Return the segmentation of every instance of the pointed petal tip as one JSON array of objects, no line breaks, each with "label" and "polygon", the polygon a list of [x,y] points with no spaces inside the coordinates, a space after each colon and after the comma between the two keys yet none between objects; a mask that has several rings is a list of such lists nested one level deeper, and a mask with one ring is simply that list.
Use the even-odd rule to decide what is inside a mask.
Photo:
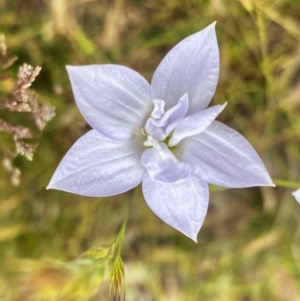
[{"label": "pointed petal tip", "polygon": [[[197,244],[197,236],[206,216],[208,205],[208,198],[209,192],[207,183],[200,181],[196,178],[191,176],[187,181],[177,184],[165,184],[152,181],[148,173],[145,173],[143,180],[143,194],[146,202],[152,211],[164,222],[195,242]],[[184,200],[190,200],[190,202],[184,202]]]},{"label": "pointed petal tip", "polygon": [[176,229],[179,231],[187,237],[194,241],[196,243],[198,243],[197,238],[199,230],[197,233],[188,233],[185,231],[181,231],[180,229]]},{"label": "pointed petal tip", "polygon": [[270,176],[268,176],[268,183],[263,186],[277,187],[276,186],[276,185],[272,180]]},{"label": "pointed petal tip", "polygon": [[297,190],[292,193],[292,195],[299,204],[300,204],[300,194],[299,196],[300,192],[300,189]]},{"label": "pointed petal tip", "polygon": [[73,73],[73,75],[76,71],[76,73],[80,70],[82,70],[86,68],[89,68],[89,65],[66,65],[65,68],[66,68],[67,72],[69,75]]},{"label": "pointed petal tip", "polygon": [[209,24],[206,28],[206,29],[211,28],[213,28],[215,30],[216,25],[217,21],[212,22],[210,25]]},{"label": "pointed petal tip", "polygon": [[69,78],[71,79],[72,74],[73,74],[75,73],[77,68],[79,67],[77,66],[66,65],[66,67],[65,67],[67,71]]},{"label": "pointed petal tip", "polygon": [[52,189],[56,189],[55,188],[52,182],[50,180],[50,183],[46,186],[46,190]]},{"label": "pointed petal tip", "polygon": [[69,73],[83,66],[66,65],[65,67],[68,73]]},{"label": "pointed petal tip", "polygon": [[209,31],[213,31],[215,34],[216,29],[216,25],[217,21],[215,21],[213,22],[198,32],[198,33],[200,32]]},{"label": "pointed petal tip", "polygon": [[262,183],[256,186],[263,186],[276,187],[276,185],[272,180],[272,179],[269,175],[267,171],[265,169],[264,180],[261,182]]},{"label": "pointed petal tip", "polygon": [[228,103],[227,101],[221,105],[219,106],[221,106],[221,110],[219,114],[225,109]]},{"label": "pointed petal tip", "polygon": [[197,242],[197,235],[194,237],[190,237],[196,244]]},{"label": "pointed petal tip", "polygon": [[[190,231],[186,231],[184,230],[179,228],[175,228],[178,231],[186,237],[190,239],[196,243],[198,243],[197,238],[198,234],[200,230],[196,233],[191,233]],[[172,225],[168,225],[170,226],[174,228],[174,227]]]}]

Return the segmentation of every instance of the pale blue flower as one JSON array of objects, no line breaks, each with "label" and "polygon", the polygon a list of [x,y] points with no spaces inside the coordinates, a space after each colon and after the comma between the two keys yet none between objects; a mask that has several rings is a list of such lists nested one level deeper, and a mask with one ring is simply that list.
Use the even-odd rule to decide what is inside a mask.
[{"label": "pale blue flower", "polygon": [[219,72],[219,54],[215,31],[215,22],[205,29],[186,38],[173,48],[162,61],[154,73],[151,85],[138,73],[126,67],[118,65],[99,65],[67,67],[76,102],[83,116],[93,129],[80,138],[64,157],[54,174],[48,187],[87,196],[100,197],[116,195],[132,189],[142,182],[143,193],[146,201],[153,212],[165,222],[196,241],[198,232],[202,225],[207,212],[209,192],[208,183],[229,187],[274,186],[261,160],[250,144],[238,132],[215,120],[226,104],[207,108],[216,88]]}]

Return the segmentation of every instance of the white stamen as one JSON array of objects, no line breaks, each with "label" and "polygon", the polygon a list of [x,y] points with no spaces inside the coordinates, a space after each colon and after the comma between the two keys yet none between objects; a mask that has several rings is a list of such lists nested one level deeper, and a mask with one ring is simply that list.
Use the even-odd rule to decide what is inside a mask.
[{"label": "white stamen", "polygon": [[150,135],[147,138],[147,142],[146,140],[143,144],[144,146],[153,147],[156,149],[160,150],[162,148],[158,141],[155,139]]}]

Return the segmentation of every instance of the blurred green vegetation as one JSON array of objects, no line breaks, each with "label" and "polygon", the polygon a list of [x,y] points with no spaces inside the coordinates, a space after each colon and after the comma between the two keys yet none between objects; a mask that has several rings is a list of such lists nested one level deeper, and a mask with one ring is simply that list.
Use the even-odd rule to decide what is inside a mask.
[{"label": "blurred green vegetation", "polygon": [[[91,275],[95,272],[96,282],[105,274],[101,267],[98,274],[82,257],[84,252],[92,247],[112,245],[130,207],[122,253],[125,269],[126,300],[135,301],[157,300],[192,301],[196,300],[287,301],[300,300],[300,208],[291,195],[291,188],[211,189],[209,210],[196,244],[159,220],[144,203],[140,187],[127,193],[109,198],[91,199],[45,188],[60,160],[70,147],[88,128],[75,105],[64,65],[115,63],[125,65],[138,71],[150,81],[154,70],[169,49],[182,39],[216,20],[221,62],[221,73],[213,104],[229,103],[218,119],[242,133],[258,151],[273,179],[299,181],[300,107],[300,2],[296,0],[101,0],[0,0],[0,31],[4,33],[11,53],[19,58],[10,71],[16,76],[18,65],[25,63],[43,67],[33,86],[40,99],[56,107],[56,116],[45,128],[32,162],[20,157],[15,158],[14,163],[22,171],[20,187],[13,187],[5,170],[0,167],[0,300],[108,300],[109,283],[104,283],[97,288]],[[92,287],[82,285],[80,295],[70,293],[68,297],[55,297],[54,292],[63,288],[67,282],[76,279],[76,289],[80,292],[80,274],[83,282],[90,279]],[[0,87],[0,95],[8,93],[11,85],[4,82]],[[4,134],[0,132],[0,150],[4,144]]]}]

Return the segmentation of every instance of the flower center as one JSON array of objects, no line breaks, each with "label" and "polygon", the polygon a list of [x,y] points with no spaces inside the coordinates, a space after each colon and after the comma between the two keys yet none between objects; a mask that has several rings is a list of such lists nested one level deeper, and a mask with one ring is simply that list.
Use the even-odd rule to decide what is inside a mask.
[{"label": "flower center", "polygon": [[154,100],[154,109],[141,132],[147,136],[147,140],[143,143],[144,146],[151,147],[144,151],[141,157],[141,163],[146,169],[152,180],[164,183],[178,183],[185,180],[189,177],[192,167],[187,163],[181,161],[183,152],[182,148],[179,144],[182,140],[199,134],[205,130],[215,119],[224,108],[226,104],[214,106],[206,109],[200,110],[190,115],[186,116],[188,109],[188,95],[184,94],[179,100],[177,104],[168,110],[164,111],[165,103],[163,100]]},{"label": "flower center", "polygon": [[147,140],[142,144],[145,146],[150,148],[144,151],[141,157],[141,163],[146,169],[149,175],[153,181],[164,183],[179,183],[186,180],[189,176],[191,171],[191,168],[189,164],[182,162],[177,158],[170,147],[169,141],[175,128],[182,120],[187,112],[188,106],[188,97],[186,93],[178,102],[175,106],[165,111],[164,108],[166,103],[162,100],[154,100],[154,109],[142,130],[142,135],[147,135]]},{"label": "flower center", "polygon": [[169,136],[178,124],[184,117],[187,112],[188,108],[188,94],[184,94],[180,99],[176,105],[169,109],[165,111],[164,109],[165,105],[165,101],[158,99],[153,101],[154,105],[154,109],[151,114],[142,130],[147,136],[147,140],[144,142],[144,146],[149,146],[158,149],[160,142],[165,142],[167,145],[170,139]]}]

